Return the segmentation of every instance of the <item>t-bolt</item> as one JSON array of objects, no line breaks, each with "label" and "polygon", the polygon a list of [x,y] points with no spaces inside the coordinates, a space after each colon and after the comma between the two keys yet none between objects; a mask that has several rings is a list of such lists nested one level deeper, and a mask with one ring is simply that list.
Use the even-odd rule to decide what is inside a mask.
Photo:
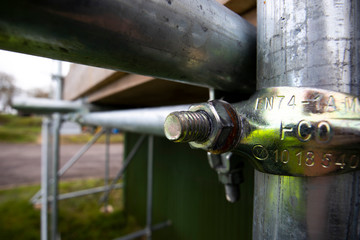
[{"label": "t-bolt", "polygon": [[201,143],[206,141],[210,134],[211,130],[211,120],[208,114],[204,111],[198,111],[194,112],[188,111],[182,111],[178,112],[174,112],[168,115],[165,121],[164,127],[165,135],[169,140],[176,142],[191,142],[193,141]]}]

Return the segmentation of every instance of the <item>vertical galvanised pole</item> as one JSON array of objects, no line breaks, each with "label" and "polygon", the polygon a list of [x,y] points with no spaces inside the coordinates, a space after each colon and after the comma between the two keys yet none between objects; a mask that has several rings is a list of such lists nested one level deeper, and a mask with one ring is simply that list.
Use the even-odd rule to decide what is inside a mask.
[{"label": "vertical galvanised pole", "polygon": [[57,240],[58,232],[58,181],[59,177],[57,173],[58,173],[59,165],[59,149],[60,145],[59,141],[60,141],[59,137],[60,125],[61,125],[60,120],[60,114],[56,112],[53,116],[53,154],[52,158],[53,162],[52,167],[52,174],[53,178],[52,185],[53,183],[52,189],[52,193],[53,199],[51,209],[52,209],[51,214],[52,212],[51,219],[51,240]]},{"label": "vertical galvanised pole", "polygon": [[[51,240],[58,240],[58,181],[59,177],[58,173],[59,167],[60,143],[60,137],[61,117],[60,113],[54,113],[52,117],[53,117],[53,154],[52,158],[53,162],[52,168],[53,182],[52,181],[53,187],[53,194],[52,192],[53,198],[52,205],[51,226]],[[62,97],[62,64],[59,60],[58,65],[58,73],[52,77],[54,78],[56,85],[55,90],[55,94],[54,96],[55,100],[60,100]]]},{"label": "vertical galvanised pole", "polygon": [[[313,87],[359,95],[360,69],[360,2],[356,0],[297,0],[293,1],[279,0],[266,1],[258,0],[258,25],[257,54],[258,58],[257,83],[257,89],[280,86]],[[359,172],[325,177],[293,177],[264,174],[256,171],[255,177],[253,239],[358,239],[360,193]]]},{"label": "vertical galvanised pole", "polygon": [[51,158],[51,143],[50,138],[51,126],[51,122],[48,117],[44,117],[42,124],[42,142],[41,165],[41,197],[42,195],[41,204],[41,240],[48,240],[48,207],[49,203],[48,199],[49,193],[48,195],[49,167],[48,163]]},{"label": "vertical galvanised pole", "polygon": [[151,240],[152,236],[152,206],[153,186],[153,156],[154,146],[153,148],[154,142],[154,137],[151,135],[149,135],[148,140],[148,151],[147,172],[147,205],[146,210],[147,208],[146,219],[146,232],[147,240]]},{"label": "vertical galvanised pole", "polygon": [[[104,184],[105,188],[107,188],[109,184],[109,163],[110,157],[109,153],[110,149],[110,133],[111,135],[110,129],[107,129],[106,131],[105,152],[105,169]],[[108,198],[105,198],[104,205],[104,212],[107,212],[108,210]]]}]

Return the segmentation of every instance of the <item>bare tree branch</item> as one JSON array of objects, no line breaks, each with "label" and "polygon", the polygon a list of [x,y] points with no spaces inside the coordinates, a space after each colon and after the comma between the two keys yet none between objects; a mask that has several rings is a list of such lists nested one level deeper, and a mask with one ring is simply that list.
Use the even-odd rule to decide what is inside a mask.
[{"label": "bare tree branch", "polygon": [[16,90],[14,83],[15,80],[13,76],[10,75],[3,72],[0,72],[0,112],[3,112],[10,106],[12,97],[14,94]]}]

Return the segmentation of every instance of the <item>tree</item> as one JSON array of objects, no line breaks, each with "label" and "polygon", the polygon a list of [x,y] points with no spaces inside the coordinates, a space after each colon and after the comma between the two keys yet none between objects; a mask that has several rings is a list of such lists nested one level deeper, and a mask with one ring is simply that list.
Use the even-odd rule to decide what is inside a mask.
[{"label": "tree", "polygon": [[35,88],[33,89],[32,89],[27,92],[29,96],[37,98],[50,98],[51,96],[51,92],[48,90],[43,89],[39,88]]},{"label": "tree", "polygon": [[0,72],[0,112],[5,112],[10,106],[11,100],[14,94],[16,89],[14,83],[15,79],[10,75],[3,72]]}]

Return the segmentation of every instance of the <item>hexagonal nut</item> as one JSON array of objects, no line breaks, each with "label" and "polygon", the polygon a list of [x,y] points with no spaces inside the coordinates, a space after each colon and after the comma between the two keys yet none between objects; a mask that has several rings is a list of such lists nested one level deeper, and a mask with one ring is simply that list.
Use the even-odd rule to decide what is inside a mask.
[{"label": "hexagonal nut", "polygon": [[190,145],[194,148],[199,148],[204,149],[212,153],[217,154],[227,152],[234,148],[237,144],[240,139],[241,128],[239,118],[236,112],[232,106],[228,103],[222,100],[214,100],[209,102],[206,104],[196,105],[190,107],[189,111],[203,111],[207,112],[211,119],[211,132],[208,138],[205,142],[200,143],[196,142],[190,142]]}]

